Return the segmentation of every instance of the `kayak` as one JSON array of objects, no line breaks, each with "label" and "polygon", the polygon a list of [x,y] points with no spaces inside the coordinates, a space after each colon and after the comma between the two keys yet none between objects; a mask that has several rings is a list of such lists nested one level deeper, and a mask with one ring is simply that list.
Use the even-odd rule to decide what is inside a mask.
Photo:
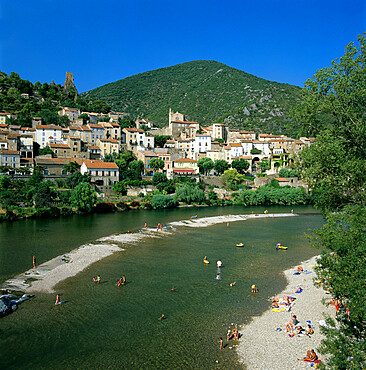
[{"label": "kayak", "polygon": [[209,261],[207,260],[202,261],[206,264],[209,264]]},{"label": "kayak", "polygon": [[280,246],[276,246],[276,250],[277,249],[287,250],[289,248],[281,245]]},{"label": "kayak", "polygon": [[240,243],[236,244],[236,247],[242,247],[245,245],[243,243]]}]

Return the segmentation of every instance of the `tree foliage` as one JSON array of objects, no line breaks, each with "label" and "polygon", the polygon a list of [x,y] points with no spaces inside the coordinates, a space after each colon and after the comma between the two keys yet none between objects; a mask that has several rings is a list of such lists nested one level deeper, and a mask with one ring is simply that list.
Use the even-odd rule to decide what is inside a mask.
[{"label": "tree foliage", "polygon": [[188,183],[185,184],[177,187],[176,190],[176,200],[182,202],[189,204],[196,203],[200,204],[201,203],[205,202],[206,198],[204,191],[200,189],[198,185],[192,185]]},{"label": "tree foliage", "polygon": [[250,165],[250,163],[246,160],[244,158],[240,158],[238,159],[234,159],[231,164],[231,167],[237,170],[238,173],[242,174],[249,169]]},{"label": "tree foliage", "polygon": [[214,167],[214,162],[210,159],[212,158],[203,157],[205,158],[200,158],[197,163],[200,173],[206,174],[207,175]]},{"label": "tree foliage", "polygon": [[171,196],[167,195],[157,194],[158,195],[154,195],[151,199],[151,203],[153,207],[158,209],[165,208],[171,208],[176,206],[176,201]]},{"label": "tree foliage", "polygon": [[216,172],[217,173],[221,175],[222,174],[227,170],[230,168],[230,165],[227,161],[223,160],[216,160],[214,163],[214,169]]},{"label": "tree foliage", "polygon": [[75,187],[71,194],[71,205],[77,208],[79,212],[83,213],[87,213],[91,212],[96,202],[96,193],[89,183],[83,182]]},{"label": "tree foliage", "polygon": [[163,160],[159,158],[152,158],[149,163],[149,167],[155,171],[159,170],[164,168],[165,164]]}]

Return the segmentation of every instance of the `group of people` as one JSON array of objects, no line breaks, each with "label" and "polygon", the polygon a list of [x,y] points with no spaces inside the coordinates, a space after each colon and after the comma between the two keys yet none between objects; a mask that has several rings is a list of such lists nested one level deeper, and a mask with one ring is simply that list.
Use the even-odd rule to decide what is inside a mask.
[{"label": "group of people", "polygon": [[116,284],[118,287],[122,286],[126,284],[126,279],[125,275],[121,275],[123,276],[118,280]]},{"label": "group of people", "polygon": [[291,315],[291,320],[285,324],[286,332],[287,333],[288,333],[290,337],[301,334],[305,334],[310,335],[314,334],[314,331],[309,320],[307,323],[307,327],[305,328],[304,329],[297,319],[296,315],[292,314]]},{"label": "group of people", "polygon": [[296,298],[289,296],[284,295],[281,300],[275,297],[273,297],[271,298],[272,304],[272,308],[278,308],[282,307],[288,309],[295,300]]},{"label": "group of people", "polygon": [[95,283],[100,284],[101,280],[101,276],[99,275],[95,276],[97,277],[94,276],[92,280],[94,284]]}]

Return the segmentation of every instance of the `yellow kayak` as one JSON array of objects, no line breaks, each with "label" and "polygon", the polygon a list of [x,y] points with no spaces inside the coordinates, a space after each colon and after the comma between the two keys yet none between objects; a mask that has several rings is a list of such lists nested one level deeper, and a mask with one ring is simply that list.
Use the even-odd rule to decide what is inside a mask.
[{"label": "yellow kayak", "polygon": [[209,261],[207,260],[202,261],[206,264],[209,264]]},{"label": "yellow kayak", "polygon": [[243,243],[240,243],[236,244],[236,247],[242,247],[245,245]]}]

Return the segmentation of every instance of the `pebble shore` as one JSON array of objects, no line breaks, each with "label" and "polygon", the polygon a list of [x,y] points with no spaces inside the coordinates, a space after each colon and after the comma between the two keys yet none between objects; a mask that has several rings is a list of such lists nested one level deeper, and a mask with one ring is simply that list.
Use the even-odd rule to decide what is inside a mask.
[{"label": "pebble shore", "polygon": [[[304,357],[309,349],[315,349],[319,359],[324,360],[317,350],[323,337],[320,331],[319,321],[324,319],[325,315],[334,317],[335,309],[331,306],[326,306],[321,302],[324,297],[328,303],[331,298],[322,288],[315,287],[313,283],[315,276],[314,267],[317,256],[301,263],[302,269],[313,272],[308,274],[294,275],[297,265],[283,272],[289,285],[276,297],[280,298],[284,295],[296,297],[295,303],[289,312],[273,312],[270,307],[262,316],[252,318],[251,322],[241,327],[238,331],[242,334],[237,351],[239,360],[248,370],[255,369],[274,369],[289,370],[310,368],[313,364],[296,360]],[[306,327],[306,321],[310,320],[315,332],[312,336],[298,336],[290,337],[284,330],[285,323],[291,320],[291,313],[295,314],[302,326]],[[298,287],[303,287],[303,292],[299,294],[294,294]],[[282,331],[276,330],[279,327]]]}]

